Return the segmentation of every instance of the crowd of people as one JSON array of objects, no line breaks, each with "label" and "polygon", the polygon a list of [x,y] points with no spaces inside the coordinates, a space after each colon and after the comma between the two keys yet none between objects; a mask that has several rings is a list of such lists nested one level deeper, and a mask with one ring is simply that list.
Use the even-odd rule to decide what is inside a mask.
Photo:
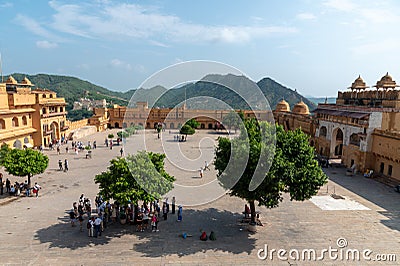
[{"label": "crowd of people", "polygon": [[13,183],[8,179],[10,178],[6,178],[6,180],[3,180],[3,175],[4,174],[0,173],[0,195],[8,194],[10,196],[20,196],[21,194],[27,196],[27,197],[34,196],[38,197],[39,195],[39,191],[42,187],[36,182],[33,186],[29,184],[27,179],[25,182],[18,183],[20,182],[16,181]]},{"label": "crowd of people", "polygon": [[[95,207],[93,210],[92,207],[91,200],[82,193],[78,201],[73,202],[72,208],[69,212],[70,223],[73,228],[79,225],[79,229],[82,233],[85,223],[88,233],[88,237],[99,237],[107,227],[116,223],[127,224],[135,226],[137,232],[144,232],[151,229],[152,232],[159,232],[159,228],[158,225],[161,217],[167,221],[169,213],[174,214],[176,213],[175,197],[173,197],[170,205],[167,198],[161,203],[160,199],[150,203],[143,202],[142,204],[133,204],[121,205],[116,201],[112,203],[103,200],[102,196],[96,196],[95,201]],[[182,221],[182,206],[178,206],[177,213],[177,221]]]}]

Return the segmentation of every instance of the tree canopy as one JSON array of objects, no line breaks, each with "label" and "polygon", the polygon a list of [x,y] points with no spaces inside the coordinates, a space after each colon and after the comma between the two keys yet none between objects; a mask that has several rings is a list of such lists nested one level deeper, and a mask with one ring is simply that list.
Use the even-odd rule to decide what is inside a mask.
[{"label": "tree canopy", "polygon": [[194,129],[198,128],[200,125],[200,123],[196,120],[193,118],[189,120],[184,124],[187,125]]},{"label": "tree canopy", "polygon": [[167,173],[164,169],[164,164],[165,154],[161,154],[149,152],[141,151],[134,155],[130,155],[125,158],[112,159],[108,170],[95,176],[95,183],[99,183],[100,193],[106,200],[113,199],[123,204],[131,202],[137,203],[139,201],[143,201],[150,202],[159,199],[173,188],[173,182],[175,178]]},{"label": "tree canopy", "polygon": [[28,149],[18,150],[20,149],[13,149],[8,152],[4,158],[3,165],[8,173],[12,175],[24,177],[22,176],[28,176],[28,184],[32,183],[31,182],[31,176],[43,173],[48,167],[49,159],[46,155],[44,155],[39,151]]},{"label": "tree canopy", "polygon": [[[290,193],[290,200],[302,201],[310,198],[317,193],[319,188],[326,183],[327,177],[314,158],[314,150],[309,144],[307,135],[299,129],[287,132],[280,126],[275,126],[265,122],[258,122],[253,119],[246,119],[244,123],[245,127],[238,138],[231,140],[227,138],[219,138],[216,150],[215,166],[218,171],[218,179],[223,187],[230,190],[230,195],[246,199],[250,205],[252,219],[253,223],[255,219],[255,200],[260,205],[272,208],[277,207],[283,199],[283,193]],[[247,155],[248,160],[240,165],[240,158],[246,158]],[[236,179],[231,179],[234,174],[239,175]]]},{"label": "tree canopy", "polygon": [[180,134],[191,135],[193,135],[195,133],[195,129],[186,124],[185,125],[184,124],[180,130]]},{"label": "tree canopy", "polygon": [[1,145],[0,150],[0,166],[2,166],[5,158],[8,152],[11,151],[11,150],[8,145],[4,143],[4,144]]}]

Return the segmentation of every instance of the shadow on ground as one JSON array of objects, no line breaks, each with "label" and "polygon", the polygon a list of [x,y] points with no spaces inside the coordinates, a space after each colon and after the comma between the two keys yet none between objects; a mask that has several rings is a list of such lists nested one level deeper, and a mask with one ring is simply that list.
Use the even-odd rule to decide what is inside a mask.
[{"label": "shadow on ground", "polygon": [[[43,229],[38,230],[35,236],[41,243],[48,243],[50,248],[65,248],[73,250],[86,247],[100,245],[106,245],[112,240],[116,245],[119,241],[114,239],[124,236],[128,236],[133,245],[132,249],[137,252],[141,253],[147,257],[157,257],[171,255],[183,256],[211,250],[216,251],[227,252],[235,254],[245,253],[250,254],[255,248],[255,239],[251,237],[251,233],[237,224],[237,219],[241,217],[240,214],[211,208],[203,210],[195,210],[189,209],[183,211],[183,222],[176,222],[176,215],[169,215],[167,222],[161,219],[159,223],[159,232],[151,232],[150,228],[144,232],[136,232],[134,225],[122,225],[118,224],[110,225],[106,228],[101,237],[95,238],[87,237],[86,220],[83,223],[83,232],[79,232],[79,226],[71,228],[68,216],[59,219],[59,223]],[[200,237],[201,231],[205,231],[209,235],[212,230],[216,233],[217,241],[200,241]],[[183,239],[181,236],[184,232],[193,236]]]},{"label": "shadow on ground", "polygon": [[327,171],[330,180],[339,185],[347,189],[365,199],[380,207],[385,210],[377,211],[387,218],[380,220],[382,224],[394,230],[400,231],[400,205],[398,204],[400,200],[400,193],[395,192],[394,188],[385,184],[381,183],[374,179],[366,178],[361,175],[347,176],[345,174],[345,168],[334,168]]}]

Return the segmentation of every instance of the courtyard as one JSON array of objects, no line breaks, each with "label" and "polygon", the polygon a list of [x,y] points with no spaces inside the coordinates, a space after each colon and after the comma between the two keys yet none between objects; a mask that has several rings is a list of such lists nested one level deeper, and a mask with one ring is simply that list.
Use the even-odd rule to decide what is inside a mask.
[{"label": "courtyard", "polygon": [[[55,151],[45,151],[50,160],[48,168],[44,174],[33,177],[32,181],[41,184],[40,197],[1,197],[0,264],[5,265],[221,265],[340,265],[346,264],[397,265],[400,258],[400,194],[390,187],[359,175],[345,176],[346,168],[323,168],[329,177],[329,182],[321,188],[317,197],[303,202],[291,202],[286,196],[280,207],[273,209],[257,207],[264,226],[258,226],[256,234],[248,232],[245,225],[237,222],[243,215],[245,201],[225,195],[216,183],[216,172],[211,165],[204,173],[203,178],[199,178],[198,169],[203,166],[205,161],[212,162],[215,142],[219,136],[226,136],[213,131],[199,130],[185,142],[174,142],[174,132],[163,132],[160,140],[152,130],[141,131],[124,145],[124,153],[131,153],[141,149],[167,153],[166,170],[176,177],[175,188],[167,195],[170,199],[175,195],[178,204],[183,204],[183,221],[178,223],[175,216],[170,214],[168,220],[159,222],[160,232],[136,232],[134,226],[116,224],[108,226],[100,238],[88,238],[86,230],[80,232],[78,227],[71,227],[67,213],[82,193],[93,201],[99,189],[93,180],[95,175],[106,170],[110,159],[120,156],[120,146],[114,146],[112,150],[104,146],[104,140],[109,133],[116,135],[117,129],[94,134],[80,139],[85,143],[96,140],[98,148],[92,152],[92,159],[85,159],[86,151],[79,154],[65,153],[65,144],[61,149],[61,156]],[[277,250],[298,250],[315,249],[319,258],[321,249],[340,249],[371,250],[370,260],[351,261],[344,258],[330,258],[328,253],[319,261],[303,259],[296,260],[289,258],[288,252],[278,259]],[[200,231],[216,232],[217,241],[204,241],[199,240]],[[57,162],[68,158],[70,166],[69,172],[59,172]],[[397,261],[379,262],[377,255],[395,254]],[[10,176],[2,170],[5,178],[24,182],[23,178]],[[269,253],[273,248],[276,252],[262,260],[267,246]],[[179,236],[184,232],[194,236],[184,239]],[[338,248],[339,239],[346,244]]]}]

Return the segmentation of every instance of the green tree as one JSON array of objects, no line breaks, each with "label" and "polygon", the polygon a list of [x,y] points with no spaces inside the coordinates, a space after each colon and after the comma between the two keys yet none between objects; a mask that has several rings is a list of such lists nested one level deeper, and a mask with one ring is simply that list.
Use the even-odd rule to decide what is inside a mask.
[{"label": "green tree", "polygon": [[14,149],[8,152],[3,161],[3,165],[8,173],[12,175],[24,177],[22,176],[28,176],[28,184],[31,185],[31,177],[34,175],[40,174],[44,172],[48,166],[49,158],[45,155],[38,151],[30,149],[18,150],[20,149]]},{"label": "green tree", "polygon": [[160,198],[172,189],[175,178],[167,173],[164,168],[164,164],[165,154],[161,154],[149,152],[141,151],[134,155],[130,155],[125,158],[112,159],[108,170],[95,176],[95,183],[99,183],[100,193],[106,200],[113,199],[123,204],[127,204],[131,201],[136,203],[141,200],[143,201],[150,202]]},{"label": "green tree", "polygon": [[3,143],[0,148],[0,166],[2,166],[4,161],[5,156],[7,155],[10,150],[11,152],[11,150],[7,144]]},{"label": "green tree", "polygon": [[114,135],[113,134],[109,134],[108,137],[109,139],[113,139],[114,137]]},{"label": "green tree", "polygon": [[189,135],[193,135],[195,133],[195,129],[186,124],[182,126],[180,130],[180,134]]},{"label": "green tree", "polygon": [[[251,221],[255,223],[255,202],[257,201],[259,206],[265,206],[269,208],[277,207],[283,199],[283,193],[290,193],[290,200],[303,201],[312,197],[328,179],[314,158],[314,150],[309,144],[307,135],[299,129],[285,132],[281,126],[275,126],[265,122],[258,122],[254,119],[246,119],[244,123],[244,128],[241,132],[239,137],[232,140],[225,138],[219,138],[216,150],[215,166],[218,171],[217,177],[223,187],[230,190],[229,195],[245,199],[249,202],[251,213]],[[231,180],[235,173],[240,173],[237,180]],[[248,161],[240,165],[240,164],[247,153]],[[230,163],[234,167],[228,167]]]},{"label": "green tree", "polygon": [[198,128],[200,125],[200,123],[196,120],[193,118],[189,120],[184,124],[187,125],[194,129]]}]

